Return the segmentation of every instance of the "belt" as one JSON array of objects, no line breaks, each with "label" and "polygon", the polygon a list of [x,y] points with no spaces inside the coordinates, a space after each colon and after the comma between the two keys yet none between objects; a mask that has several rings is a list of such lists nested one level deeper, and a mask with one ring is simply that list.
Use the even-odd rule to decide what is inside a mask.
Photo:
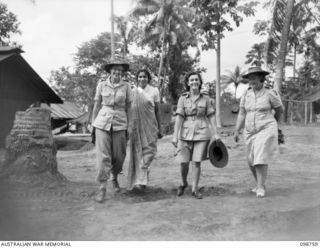
[{"label": "belt", "polygon": [[113,110],[125,111],[126,110],[125,107],[118,106],[114,105],[113,106],[107,105],[103,105],[103,107],[108,109]]},{"label": "belt", "polygon": [[194,121],[198,118],[197,117],[196,115],[191,115],[193,116],[185,116],[185,120],[189,120]]}]

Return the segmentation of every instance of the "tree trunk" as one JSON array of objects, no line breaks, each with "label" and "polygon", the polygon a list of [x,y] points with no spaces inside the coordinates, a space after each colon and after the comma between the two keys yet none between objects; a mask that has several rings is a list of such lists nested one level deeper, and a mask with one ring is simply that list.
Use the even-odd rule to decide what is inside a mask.
[{"label": "tree trunk", "polygon": [[297,45],[295,42],[294,47],[294,54],[293,69],[293,79],[295,83],[296,66],[296,62],[297,52]]},{"label": "tree trunk", "polygon": [[218,33],[217,37],[217,48],[216,52],[217,56],[217,63],[216,67],[217,69],[216,74],[217,72],[216,79],[216,115],[216,119],[217,127],[220,128],[222,127],[220,112],[220,68],[220,58],[221,54],[220,39],[220,33]]},{"label": "tree trunk", "polygon": [[163,66],[163,62],[165,53],[165,44],[166,30],[166,26],[165,24],[164,33],[163,31],[163,35],[162,39],[163,38],[162,42],[161,51],[159,67],[158,76],[158,85],[160,93],[160,99],[162,99],[162,93],[163,83],[163,79],[161,82],[161,74]]},{"label": "tree trunk", "polygon": [[294,4],[295,0],[288,0],[287,3],[286,14],[284,24],[282,31],[280,46],[279,54],[278,55],[276,68],[275,79],[275,83],[274,88],[280,93],[282,82],[284,78],[285,61],[286,57],[287,46],[289,35],[291,22],[292,20]]}]

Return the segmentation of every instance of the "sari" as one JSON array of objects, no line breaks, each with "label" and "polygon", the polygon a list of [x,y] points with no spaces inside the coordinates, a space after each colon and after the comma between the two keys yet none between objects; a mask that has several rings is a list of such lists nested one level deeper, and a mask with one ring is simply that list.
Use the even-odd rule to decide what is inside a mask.
[{"label": "sari", "polygon": [[151,100],[147,97],[145,92],[140,88],[136,88],[132,90],[132,134],[131,138],[129,142],[129,157],[128,180],[128,188],[131,189],[136,185],[147,185],[149,178],[150,166],[156,154],[157,150],[157,136],[158,130],[156,117],[155,116],[154,105]]}]

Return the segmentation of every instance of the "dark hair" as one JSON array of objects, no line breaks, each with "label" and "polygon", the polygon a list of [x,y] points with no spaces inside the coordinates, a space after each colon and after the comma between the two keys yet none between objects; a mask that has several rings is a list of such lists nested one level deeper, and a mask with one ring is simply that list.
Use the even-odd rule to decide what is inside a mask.
[{"label": "dark hair", "polygon": [[200,73],[196,72],[192,72],[188,73],[185,77],[184,84],[185,82],[185,87],[187,91],[190,91],[190,86],[188,84],[189,78],[193,75],[197,75],[199,79],[200,82],[199,91],[201,90],[203,82],[201,77]]},{"label": "dark hair", "polygon": [[140,69],[136,74],[136,79],[138,83],[138,77],[141,72],[143,72],[147,75],[148,79],[148,84],[150,84],[151,78],[152,80],[150,72],[146,69]]}]

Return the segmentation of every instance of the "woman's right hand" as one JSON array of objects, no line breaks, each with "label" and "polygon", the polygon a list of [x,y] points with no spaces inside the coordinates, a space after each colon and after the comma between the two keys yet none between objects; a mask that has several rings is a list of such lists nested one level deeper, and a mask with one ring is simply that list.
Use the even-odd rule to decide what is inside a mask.
[{"label": "woman's right hand", "polygon": [[173,146],[177,148],[178,142],[178,138],[174,136],[171,143],[173,144]]},{"label": "woman's right hand", "polygon": [[239,140],[239,131],[236,130],[234,134],[234,141],[237,143]]}]

